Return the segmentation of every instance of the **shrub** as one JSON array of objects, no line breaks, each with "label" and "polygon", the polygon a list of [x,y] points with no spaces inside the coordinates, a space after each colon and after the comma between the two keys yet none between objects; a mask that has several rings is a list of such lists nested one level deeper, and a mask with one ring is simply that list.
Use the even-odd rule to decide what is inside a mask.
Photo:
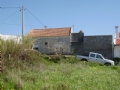
[{"label": "shrub", "polygon": [[120,58],[116,57],[117,58],[113,58],[113,59],[115,63],[115,65],[118,65],[119,61],[120,63]]},{"label": "shrub", "polygon": [[8,58],[9,53],[11,56],[12,57],[17,57],[18,58],[23,52],[24,54],[24,50],[27,49],[31,49],[32,47],[32,39],[29,37],[25,37],[21,40],[23,40],[21,44],[16,43],[15,41],[10,39],[11,40],[4,40],[0,39],[0,48],[2,52],[2,56],[5,58]]}]

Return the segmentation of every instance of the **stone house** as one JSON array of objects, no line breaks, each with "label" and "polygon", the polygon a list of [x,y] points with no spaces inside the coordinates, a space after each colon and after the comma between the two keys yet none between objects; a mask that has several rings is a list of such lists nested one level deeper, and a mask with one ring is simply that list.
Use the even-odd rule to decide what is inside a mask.
[{"label": "stone house", "polygon": [[28,35],[33,36],[31,37],[35,40],[34,41],[33,49],[37,50],[42,53],[45,54],[54,54],[56,51],[59,55],[60,53],[65,54],[69,54],[71,53],[70,46],[71,46],[70,39],[71,31],[71,27],[67,27],[63,28],[54,28],[38,29],[34,29],[29,32]]},{"label": "stone house", "polygon": [[91,52],[95,52],[100,53],[106,58],[107,58],[111,59],[113,56],[113,44],[112,35],[104,35],[88,36],[84,36],[84,33],[81,31],[77,33],[72,33],[72,29],[71,27],[67,27],[65,28],[54,28],[38,29],[34,29],[29,32],[28,35],[32,36],[32,37],[34,40],[33,49],[35,49],[44,54],[54,54],[56,52],[60,54],[74,54],[74,55],[78,54],[82,54]]}]

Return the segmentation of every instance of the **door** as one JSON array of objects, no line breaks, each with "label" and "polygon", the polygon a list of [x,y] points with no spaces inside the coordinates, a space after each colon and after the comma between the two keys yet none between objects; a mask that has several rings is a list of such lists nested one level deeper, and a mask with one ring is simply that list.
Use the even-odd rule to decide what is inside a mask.
[{"label": "door", "polygon": [[104,64],[104,62],[103,58],[99,53],[98,55],[97,53],[95,62],[100,64]]},{"label": "door", "polygon": [[89,57],[89,62],[95,62],[95,56],[96,58],[95,54],[96,55],[95,53],[91,53]]}]

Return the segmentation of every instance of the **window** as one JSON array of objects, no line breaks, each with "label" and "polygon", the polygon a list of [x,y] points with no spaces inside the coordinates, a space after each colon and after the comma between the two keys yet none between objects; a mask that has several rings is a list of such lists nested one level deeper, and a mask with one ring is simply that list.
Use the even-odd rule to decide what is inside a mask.
[{"label": "window", "polygon": [[99,55],[97,55],[96,58],[100,59],[104,59]]},{"label": "window", "polygon": [[35,47],[32,49],[37,50],[38,50],[38,47]]},{"label": "window", "polygon": [[95,56],[95,54],[92,54],[89,56],[94,58]]},{"label": "window", "polygon": [[39,44],[35,43],[34,42],[33,49],[38,51],[39,50],[38,45]]},{"label": "window", "polygon": [[45,42],[46,47],[48,44],[48,42]]}]

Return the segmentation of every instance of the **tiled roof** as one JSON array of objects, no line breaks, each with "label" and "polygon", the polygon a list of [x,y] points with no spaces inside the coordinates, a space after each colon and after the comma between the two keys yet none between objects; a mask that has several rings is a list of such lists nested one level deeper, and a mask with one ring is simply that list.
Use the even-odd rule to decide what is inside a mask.
[{"label": "tiled roof", "polygon": [[66,27],[64,28],[53,28],[39,29],[34,29],[30,31],[27,35],[29,35],[33,37],[38,37],[51,36],[70,36],[71,31],[71,27]]},{"label": "tiled roof", "polygon": [[115,45],[120,45],[120,32],[119,34],[119,39],[116,39]]},{"label": "tiled roof", "polygon": [[116,39],[116,45],[120,45],[120,39]]}]

